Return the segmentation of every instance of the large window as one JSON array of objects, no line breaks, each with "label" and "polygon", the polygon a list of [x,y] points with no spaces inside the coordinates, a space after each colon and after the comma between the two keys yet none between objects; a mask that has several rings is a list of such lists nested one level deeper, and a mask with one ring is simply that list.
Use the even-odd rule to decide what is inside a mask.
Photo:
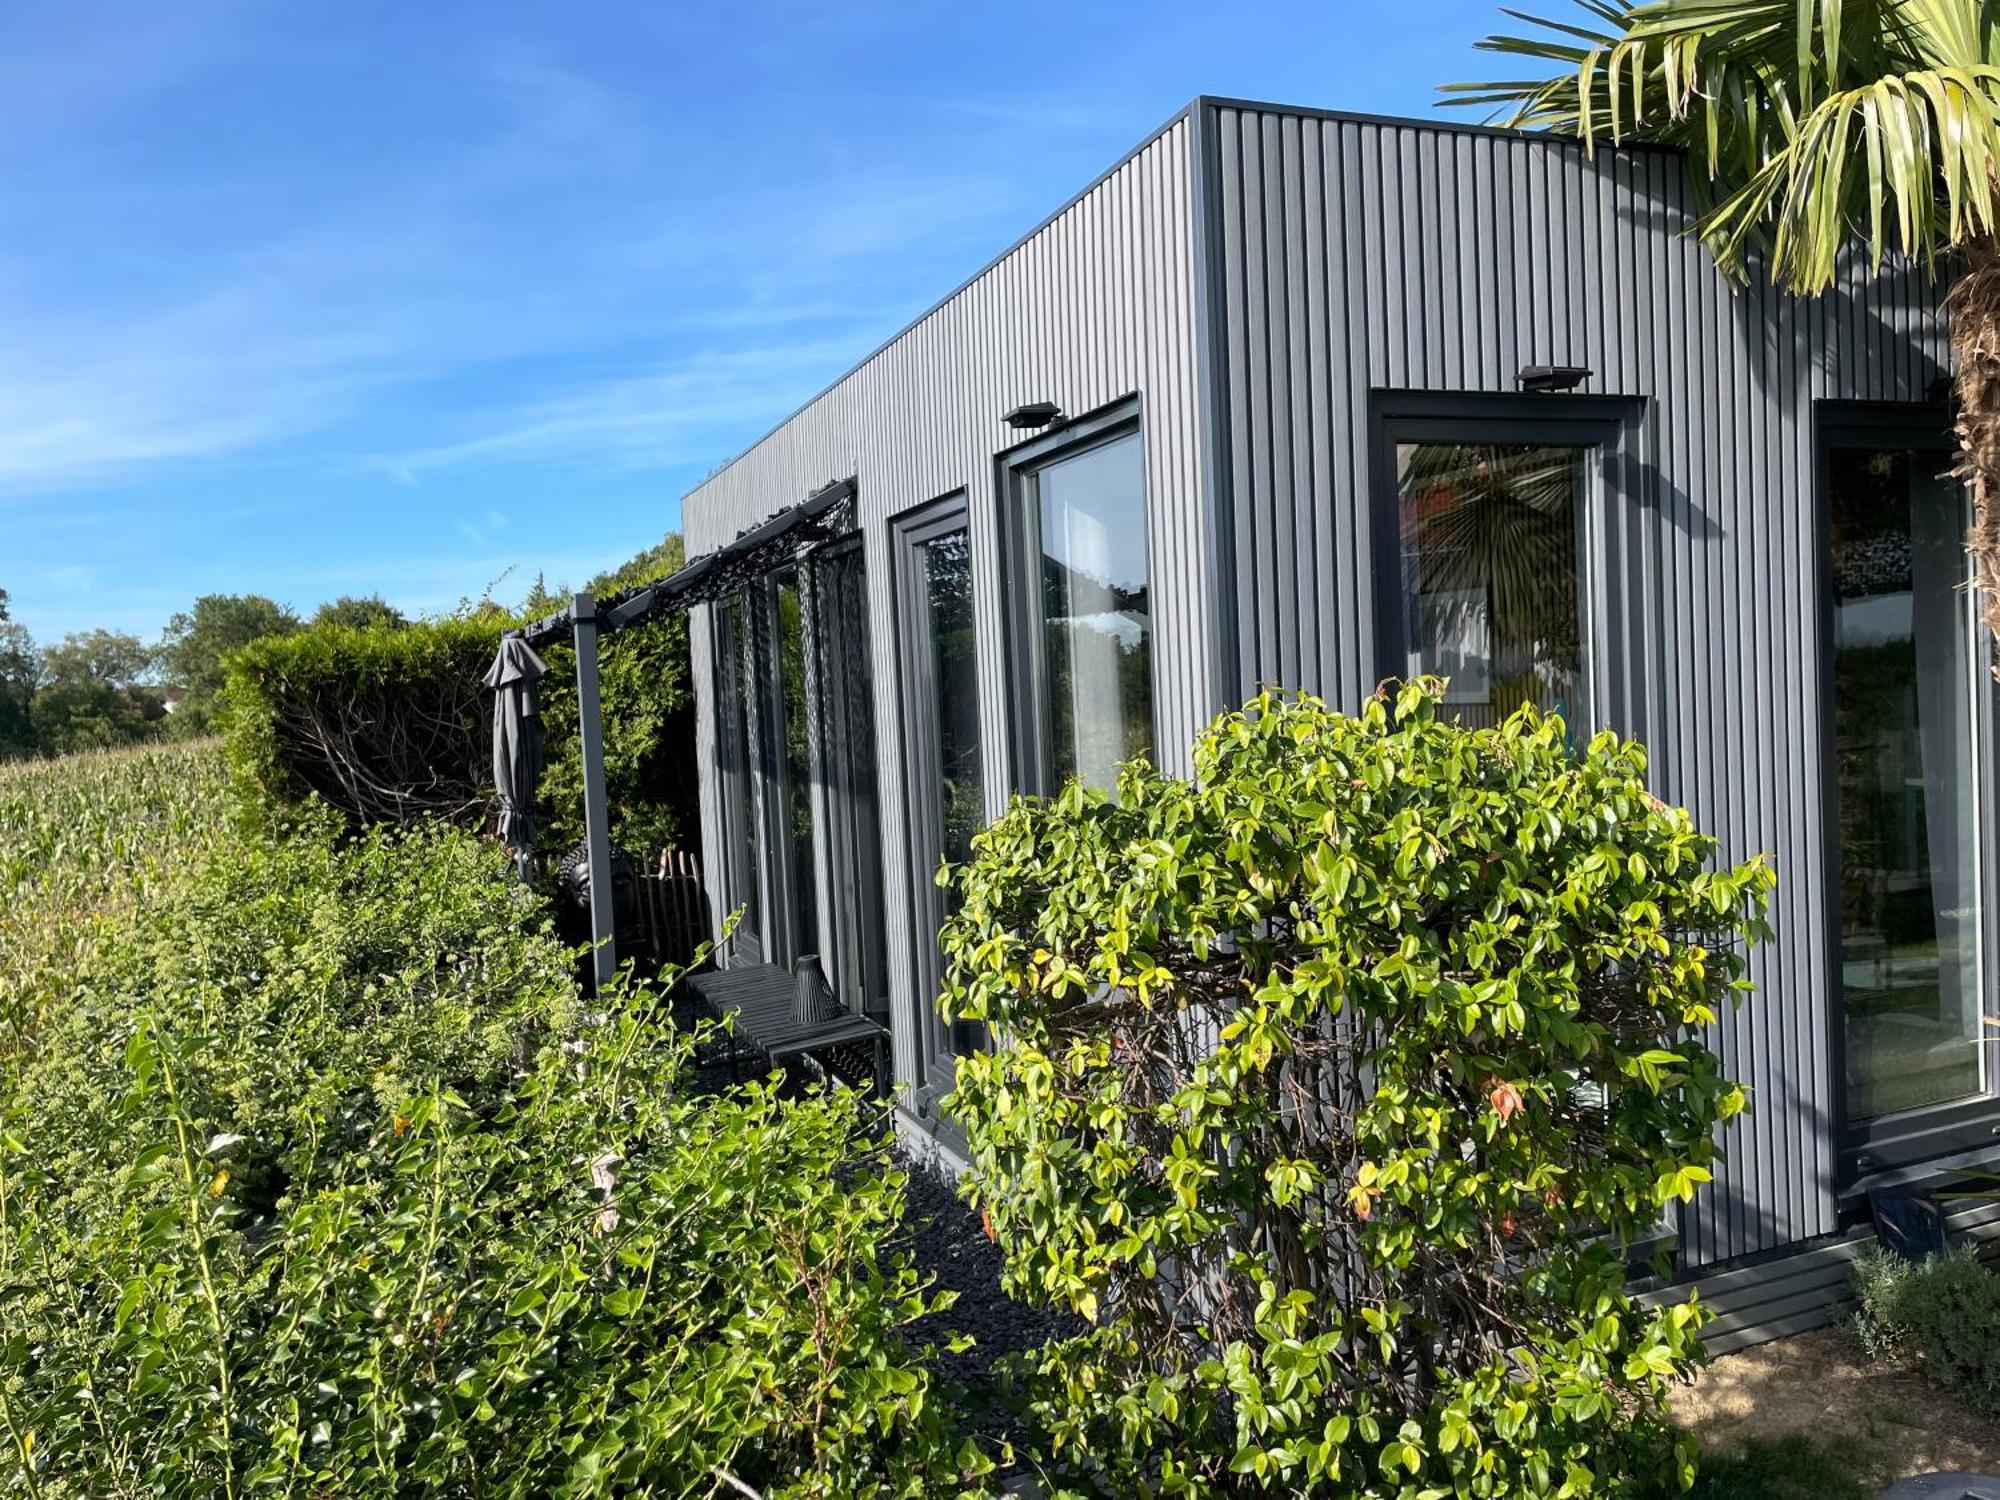
[{"label": "large window", "polygon": [[1009,523],[1010,619],[1022,713],[1023,782],[1031,790],[1050,791],[1072,776],[1094,787],[1110,788],[1120,761],[1153,754],[1152,651],[1146,497],[1142,437],[1128,414],[1119,422],[1081,424],[1012,457]]},{"label": "large window", "polygon": [[1587,705],[1585,641],[1580,600],[1582,522],[1591,450],[1579,446],[1436,440],[1398,442],[1396,453],[1405,675],[1433,674],[1448,678],[1446,697],[1463,723],[1489,726],[1528,702],[1572,720]]},{"label": "large window", "polygon": [[1850,1123],[1967,1098],[1987,1090],[1983,1038],[1978,711],[1982,675],[1963,539],[1968,507],[1962,488],[1943,474],[1951,455],[1939,446],[1912,446],[1834,425],[1823,456],[1830,615],[1830,675],[1837,832],[1838,979],[1844,1025],[1845,1107]]},{"label": "large window", "polygon": [[1593,674],[1594,639],[1593,538],[1633,466],[1641,406],[1623,399],[1585,396],[1377,392],[1372,519],[1381,677],[1446,677],[1446,701],[1459,722],[1476,727],[1494,725],[1526,704],[1560,716],[1576,739],[1598,726],[1600,688]]},{"label": "large window", "polygon": [[961,1028],[946,1028],[935,1009],[942,978],[934,936],[949,913],[949,894],[929,880],[941,861],[961,862],[969,856],[971,838],[985,823],[971,556],[964,497],[951,497],[900,522],[896,528],[912,855],[918,956],[917,1031],[923,1080],[939,1093],[951,1089],[955,1055],[977,1042]]},{"label": "large window", "polygon": [[762,865],[758,813],[759,758],[756,753],[754,706],[757,696],[754,643],[746,596],[738,595],[714,610],[719,752],[729,868],[730,898],[741,911],[735,943],[739,955],[760,950]]},{"label": "large window", "polygon": [[809,648],[799,571],[792,568],[774,578],[775,628],[782,758],[783,840],[789,878],[787,884],[790,901],[789,960],[818,950],[817,886],[815,876],[812,728],[808,712],[807,653]]}]

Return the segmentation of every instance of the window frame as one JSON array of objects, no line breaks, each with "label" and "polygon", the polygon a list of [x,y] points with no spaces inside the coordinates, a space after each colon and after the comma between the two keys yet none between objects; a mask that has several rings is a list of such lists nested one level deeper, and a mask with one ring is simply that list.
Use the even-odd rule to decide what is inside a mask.
[{"label": "window frame", "polygon": [[[905,827],[904,853],[913,941],[915,1078],[920,1116],[929,1118],[936,1099],[952,1090],[958,1050],[950,1027],[936,1012],[934,1001],[943,976],[936,944],[943,917],[942,900],[931,878],[944,848],[944,825],[936,794],[942,777],[933,736],[911,727],[928,719],[936,696],[935,656],[926,624],[930,613],[920,561],[924,547],[961,530],[972,543],[970,496],[962,488],[898,516],[889,521],[893,606],[899,663],[897,677],[900,710]],[[967,569],[971,593],[975,686],[985,649],[978,626],[977,567]],[[990,768],[981,763],[982,813],[991,819]],[[982,759],[988,750],[982,703],[977,705]]]},{"label": "window frame", "polygon": [[1583,662],[1582,723],[1569,726],[1577,741],[1608,723],[1610,702],[1604,658],[1613,615],[1605,591],[1610,572],[1604,556],[1610,509],[1639,491],[1639,431],[1645,404],[1637,398],[1570,394],[1376,390],[1371,397],[1370,502],[1368,512],[1374,604],[1376,681],[1404,678],[1409,668],[1396,448],[1403,442],[1419,442],[1574,447],[1588,450],[1585,493],[1579,498],[1578,589]]},{"label": "window frame", "polygon": [[[1052,718],[1040,600],[1040,522],[1038,509],[1027,502],[1026,481],[1045,467],[1133,436],[1138,440],[1142,502],[1146,524],[1146,576],[1150,614],[1154,608],[1156,537],[1154,498],[1147,470],[1147,434],[1140,398],[1134,394],[1006,450],[997,456],[1003,656],[1012,714],[1006,745],[1009,784],[1025,794],[1049,795],[1058,790],[1053,771]],[[1158,656],[1159,632],[1150,632],[1148,709],[1151,722],[1152,758],[1158,762],[1161,714],[1161,685]]]},{"label": "window frame", "polygon": [[[1850,1117],[1847,1085],[1847,1043],[1839,882],[1836,870],[1841,846],[1834,688],[1834,593],[1830,480],[1831,455],[1838,448],[1897,449],[1935,453],[1947,463],[1955,450],[1949,409],[1941,404],[1819,400],[1813,406],[1812,538],[1818,618],[1818,747],[1822,781],[1821,820],[1824,992],[1821,1001],[1827,1026],[1827,1085],[1840,1194],[1849,1204],[1858,1199],[1869,1179],[1923,1167],[1942,1157],[1993,1148],[2000,1129],[2000,1028],[1986,1030],[1983,1093],[1864,1119]],[[2000,841],[1996,841],[1993,788],[2000,763],[1996,756],[1996,691],[1984,667],[1993,643],[1975,610],[1972,625],[1975,680],[1988,683],[1972,704],[1978,831],[1979,984],[1983,1015],[1994,1015],[1999,991],[2000,880],[1994,878]]]}]

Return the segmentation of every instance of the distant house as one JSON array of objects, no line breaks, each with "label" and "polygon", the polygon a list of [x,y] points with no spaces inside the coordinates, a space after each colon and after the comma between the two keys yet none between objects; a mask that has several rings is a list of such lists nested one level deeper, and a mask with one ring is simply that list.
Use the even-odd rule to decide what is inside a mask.
[{"label": "distant house", "polygon": [[1144,750],[1175,772],[1207,718],[1270,682],[1355,707],[1383,676],[1449,670],[1459,713],[1482,722],[1527,698],[1646,741],[1658,795],[1689,806],[1735,858],[1770,851],[1780,874],[1775,940],[1754,958],[1759,994],[1714,1040],[1756,1097],[1718,1181],[1673,1224],[1678,1265],[1721,1305],[1723,1345],[1830,1319],[1873,1187],[1924,1177],[1993,1146],[1995,969],[1994,695],[1967,592],[1964,494],[1948,479],[1945,343],[1934,291],[1913,271],[1853,272],[1816,301],[1727,286],[1687,230],[1692,192],[1681,160],[1659,149],[1585,152],[1553,137],[1201,98],[1010,250],[685,498],[688,554],[710,552],[837,484],[845,533],[695,612],[704,848],[719,910],[745,909],[727,965],[780,967],[817,952],[846,1005],[889,1022],[905,1133],[950,1155],[953,1129],[937,1110],[962,1041],[934,1012],[942,895],[928,878],[1014,790],[1044,791]]},{"label": "distant house", "polygon": [[164,712],[168,714],[174,713],[186,696],[186,689],[179,687],[167,687],[158,691],[158,698]]}]

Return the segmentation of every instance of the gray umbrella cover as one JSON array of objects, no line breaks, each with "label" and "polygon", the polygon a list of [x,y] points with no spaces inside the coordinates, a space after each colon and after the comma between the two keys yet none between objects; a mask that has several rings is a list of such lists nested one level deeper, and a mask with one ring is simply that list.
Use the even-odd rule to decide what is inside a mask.
[{"label": "gray umbrella cover", "polygon": [[493,771],[501,809],[498,833],[500,841],[513,853],[520,878],[527,880],[536,836],[535,802],[544,763],[543,731],[538,710],[537,684],[550,670],[532,647],[520,636],[511,633],[503,638],[496,658],[483,683],[495,693],[493,716]]}]

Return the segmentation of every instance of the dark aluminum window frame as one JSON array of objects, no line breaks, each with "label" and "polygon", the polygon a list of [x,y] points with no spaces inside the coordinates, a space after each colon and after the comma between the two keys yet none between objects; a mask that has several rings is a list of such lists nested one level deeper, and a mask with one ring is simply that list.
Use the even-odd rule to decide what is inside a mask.
[{"label": "dark aluminum window frame", "polygon": [[1583,650],[1584,722],[1569,726],[1577,741],[1608,722],[1607,670],[1637,670],[1639,663],[1604,661],[1606,642],[1623,633],[1609,629],[1617,602],[1605,596],[1609,570],[1603,557],[1609,509],[1641,497],[1640,429],[1646,405],[1640,399],[1614,396],[1379,390],[1372,393],[1369,521],[1375,602],[1377,680],[1404,677],[1409,667],[1396,446],[1409,442],[1514,444],[1581,448],[1590,451],[1587,492],[1581,498],[1578,588]]},{"label": "dark aluminum window frame", "polygon": [[[1043,467],[1132,436],[1139,438],[1147,532],[1147,573],[1150,592],[1157,549],[1153,495],[1143,473],[1147,440],[1140,397],[1134,394],[998,454],[998,480],[1004,644],[1013,726],[1009,739],[1010,783],[1023,793],[1049,795],[1058,790],[1052,770],[1051,714],[1041,617],[1038,516],[1029,513],[1024,481]],[[1161,722],[1161,675],[1154,660],[1148,692],[1154,759],[1158,759],[1157,729]],[[1155,631],[1149,645],[1156,653],[1160,643]]]},{"label": "dark aluminum window frame", "polygon": [[[1839,1147],[1838,1183],[1846,1207],[1856,1207],[1866,1178],[1914,1170],[1939,1158],[1994,1148],[2000,1129],[2000,1033],[1987,1029],[1983,1094],[1862,1120],[1848,1118],[1846,1021],[1838,977],[1842,971],[1840,890],[1835,868],[1841,845],[1835,775],[1837,748],[1833,698],[1834,587],[1831,550],[1830,456],[1836,448],[1899,448],[1936,453],[1942,471],[1954,457],[1950,413],[1940,404],[1819,401],[1814,406],[1814,540],[1820,617],[1820,763],[1822,770],[1823,909],[1826,934],[1827,992],[1820,1000],[1828,1015],[1828,1083],[1835,1139]],[[1996,961],[1996,937],[2000,931],[1993,788],[2000,761],[1995,752],[1996,700],[1991,686],[1974,701],[1979,829],[1980,982],[1983,1015],[1995,1015],[2000,965]],[[1993,643],[1982,626],[1975,631],[1976,657],[1983,662]]]},{"label": "dark aluminum window frame", "polygon": [[[936,1100],[952,1090],[959,1043],[935,1006],[941,983],[941,966],[935,939],[944,915],[943,897],[933,880],[944,845],[943,819],[935,791],[942,778],[933,736],[914,727],[927,721],[937,688],[928,630],[929,609],[920,555],[927,544],[961,531],[970,536],[970,509],[966,492],[958,491],[898,516],[890,524],[901,717],[904,726],[903,760],[912,951],[915,970],[913,1011],[918,1115],[931,1120]],[[977,567],[968,570],[968,582],[977,596]],[[974,629],[975,662],[983,650]]]}]

